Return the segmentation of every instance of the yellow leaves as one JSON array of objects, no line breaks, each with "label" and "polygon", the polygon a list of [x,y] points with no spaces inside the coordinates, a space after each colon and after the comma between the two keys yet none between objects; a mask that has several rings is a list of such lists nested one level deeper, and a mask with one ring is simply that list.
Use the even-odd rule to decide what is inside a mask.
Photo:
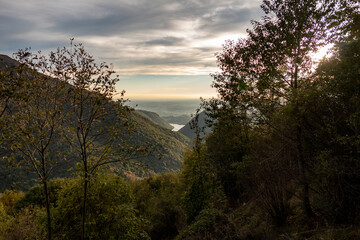
[{"label": "yellow leaves", "polygon": [[20,191],[10,190],[6,190],[0,197],[0,206],[2,205],[6,212],[9,213],[13,211],[14,207],[16,202],[21,199],[24,195],[24,193]]}]

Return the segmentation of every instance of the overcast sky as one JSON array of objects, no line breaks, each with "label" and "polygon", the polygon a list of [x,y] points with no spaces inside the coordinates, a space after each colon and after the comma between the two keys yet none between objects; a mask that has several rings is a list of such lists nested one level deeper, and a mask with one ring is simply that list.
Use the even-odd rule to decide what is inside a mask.
[{"label": "overcast sky", "polygon": [[251,27],[250,19],[259,19],[262,14],[260,6],[262,0],[119,0],[0,0],[0,53],[10,56],[20,48],[31,47],[33,51],[41,50],[47,52],[56,48],[69,45],[69,39],[74,37],[76,42],[82,42],[88,52],[92,54],[97,60],[112,63],[121,80],[117,89],[125,89],[127,97],[135,99],[144,98],[192,98],[207,97],[216,93],[210,86],[213,79],[208,75],[216,71],[216,61],[214,53],[221,51],[221,46],[226,39],[235,39],[246,36],[246,29]]}]

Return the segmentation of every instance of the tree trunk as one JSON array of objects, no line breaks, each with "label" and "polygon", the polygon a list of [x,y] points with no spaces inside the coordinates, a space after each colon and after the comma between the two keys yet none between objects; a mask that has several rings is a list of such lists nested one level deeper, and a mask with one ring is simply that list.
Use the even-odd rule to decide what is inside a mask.
[{"label": "tree trunk", "polygon": [[88,174],[86,170],[84,178],[85,177],[83,193],[83,197],[82,214],[82,234],[81,239],[84,240],[85,240],[85,232],[86,214],[86,210],[87,196],[88,178]]},{"label": "tree trunk", "polygon": [[302,131],[300,126],[297,126],[297,131],[296,135],[297,139],[298,161],[299,171],[300,175],[300,179],[302,186],[302,198],[304,211],[307,217],[312,217],[315,215],[314,214],[312,210],[309,195],[309,184],[306,177],[305,170],[305,161],[303,152],[302,139]]},{"label": "tree trunk", "polygon": [[[297,156],[301,185],[302,183],[302,198],[304,210],[307,217],[313,217],[314,215],[313,211],[312,210],[310,201],[309,196],[309,186],[308,182],[306,178],[305,169],[305,161],[303,152],[302,137],[302,130],[300,124],[302,123],[298,122],[298,126],[296,128],[296,135],[297,149],[298,153]],[[296,59],[295,66],[294,81],[294,85],[293,87],[296,93],[298,86],[298,59]],[[296,106],[296,110],[297,114],[299,112],[298,105],[298,100],[295,96]],[[300,45],[298,45],[298,47],[297,51],[299,51]],[[298,121],[302,121],[299,118]]]},{"label": "tree trunk", "polygon": [[47,180],[43,180],[43,184],[45,197],[46,203],[47,221],[47,230],[48,240],[51,240],[52,238],[51,218],[50,211],[50,207],[49,194],[48,189]]}]

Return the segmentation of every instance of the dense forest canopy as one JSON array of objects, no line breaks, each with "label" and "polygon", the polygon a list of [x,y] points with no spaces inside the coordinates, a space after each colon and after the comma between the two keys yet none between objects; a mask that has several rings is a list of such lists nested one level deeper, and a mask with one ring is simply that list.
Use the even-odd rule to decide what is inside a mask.
[{"label": "dense forest canopy", "polygon": [[[0,70],[0,116],[2,159],[17,165],[19,160],[27,162],[38,178],[39,183],[27,191],[5,190],[0,196],[0,239],[287,239],[357,239],[360,235],[360,25],[359,1],[355,0],[264,0],[261,6],[265,15],[260,21],[253,21],[246,38],[226,42],[217,57],[219,71],[213,74],[213,86],[218,92],[218,98],[203,100],[201,107],[212,121],[208,123],[212,131],[205,136],[197,129],[192,147],[185,153],[181,172],[128,179],[113,169],[126,166],[135,173],[137,166],[124,163],[150,153],[157,142],[140,145],[123,136],[137,129],[138,122],[132,120],[130,108],[111,101],[117,79],[112,77],[113,70],[106,64],[97,65],[80,44],[71,51],[65,48],[57,50],[47,58],[24,51],[18,53],[19,63],[14,62],[9,71]],[[51,174],[65,162],[62,156],[72,150],[77,163],[74,177],[51,179]],[[327,44],[334,44],[330,55],[316,64],[311,55]],[[59,141],[67,148],[54,148]]]}]

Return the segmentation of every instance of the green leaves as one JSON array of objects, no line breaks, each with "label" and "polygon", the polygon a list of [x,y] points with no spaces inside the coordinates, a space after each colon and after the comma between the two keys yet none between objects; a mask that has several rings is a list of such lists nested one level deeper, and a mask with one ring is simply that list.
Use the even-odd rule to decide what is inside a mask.
[{"label": "green leaves", "polygon": [[[87,227],[86,238],[97,239],[124,239],[128,240],[145,239],[150,239],[144,231],[145,224],[141,218],[137,217],[133,205],[133,198],[131,194],[129,186],[119,177],[111,174],[102,174],[94,176],[89,187],[89,191],[87,208],[88,220],[86,224]],[[81,218],[80,218],[83,181],[80,177],[66,181],[60,193],[54,215],[56,229],[54,230],[60,239],[67,239],[76,237],[80,239],[81,227]]]}]

